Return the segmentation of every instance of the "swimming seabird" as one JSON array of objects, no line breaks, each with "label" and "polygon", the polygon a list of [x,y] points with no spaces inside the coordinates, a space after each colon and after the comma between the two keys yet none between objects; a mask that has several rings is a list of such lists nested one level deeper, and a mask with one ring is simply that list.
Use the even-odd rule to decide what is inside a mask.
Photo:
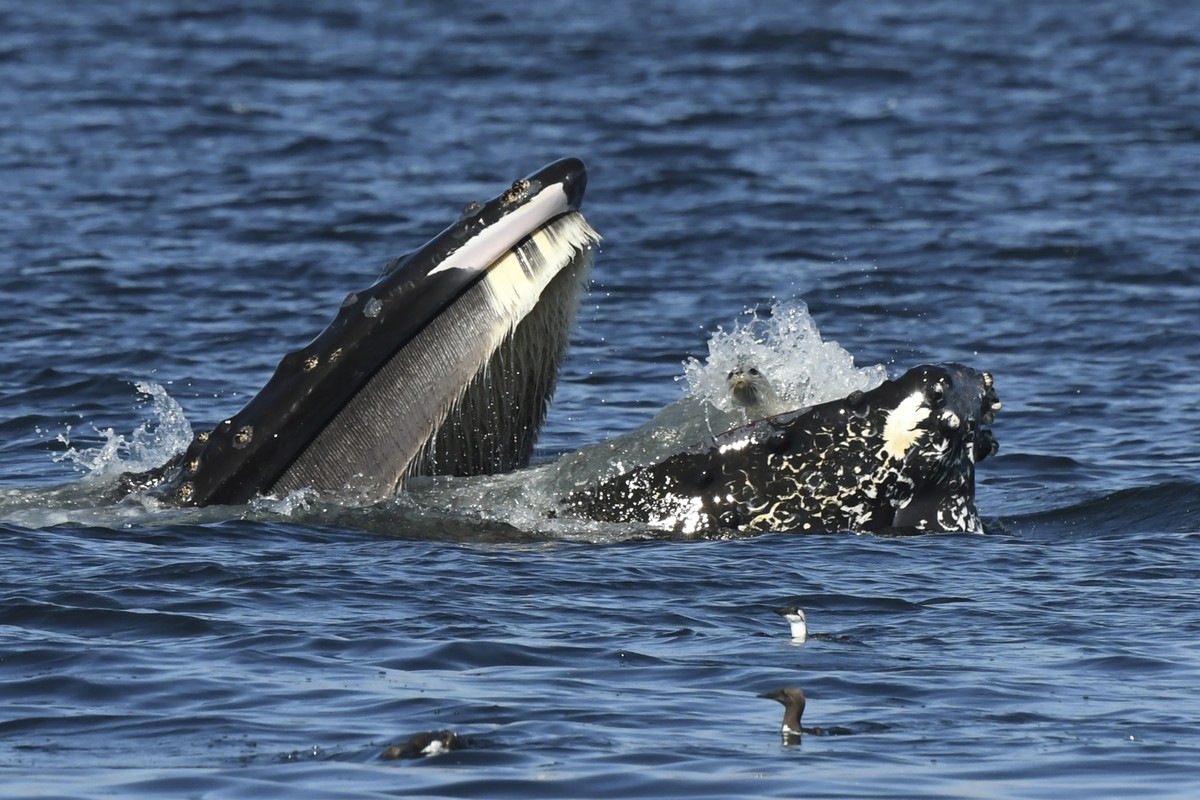
[{"label": "swimming seabird", "polygon": [[465,739],[449,729],[415,734],[403,743],[390,744],[383,752],[380,757],[386,760],[410,758],[438,755],[449,751],[462,749],[466,747]]},{"label": "swimming seabird", "polygon": [[784,705],[785,711],[780,730],[784,743],[797,743],[805,730],[801,724],[801,720],[806,704],[805,693],[799,687],[783,687],[772,692],[760,693],[758,697],[776,700]]},{"label": "swimming seabird", "polygon": [[786,619],[791,627],[791,634],[793,642],[798,643],[804,643],[808,636],[805,612],[796,605],[792,604],[775,609],[775,612]]}]

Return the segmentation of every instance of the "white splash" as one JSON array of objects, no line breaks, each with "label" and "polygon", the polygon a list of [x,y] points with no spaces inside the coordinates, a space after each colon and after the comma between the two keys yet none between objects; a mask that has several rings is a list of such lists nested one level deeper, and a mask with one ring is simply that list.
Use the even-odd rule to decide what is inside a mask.
[{"label": "white splash", "polygon": [[148,470],[161,465],[186,448],[193,437],[192,427],[179,403],[169,396],[165,388],[155,383],[137,382],[134,387],[152,403],[155,420],[144,422],[127,437],[110,429],[93,428],[104,440],[98,447],[78,449],[70,444],[70,428],[56,438],[68,447],[64,452],[53,457],[56,462],[69,462],[77,469],[86,473],[84,480],[89,482],[106,480],[124,472]]},{"label": "white splash", "polygon": [[856,368],[853,356],[836,342],[823,340],[805,304],[797,300],[776,303],[762,317],[757,309],[744,312],[749,319],[736,321],[730,332],[719,327],[708,342],[709,353],[702,363],[694,358],[688,359],[681,379],[686,381],[688,396],[706,401],[725,413],[736,411],[725,379],[734,367],[756,367],[770,382],[789,408],[797,409],[844,397],[855,390],[868,391],[888,378],[883,365]]},{"label": "white splash", "polygon": [[115,528],[132,527],[152,519],[158,524],[169,524],[170,520],[185,517],[191,520],[200,516],[198,510],[172,508],[146,493],[135,493],[123,502],[113,504],[107,493],[121,473],[146,471],[160,466],[185,449],[192,438],[192,429],[182,409],[161,385],[137,382],[136,387],[143,396],[143,405],[152,405],[153,416],[126,436],[111,429],[92,428],[101,440],[96,447],[73,446],[70,426],[55,438],[67,448],[52,459],[67,463],[85,475],[77,482],[0,493],[0,520],[30,528],[42,528],[60,524],[93,525]]}]

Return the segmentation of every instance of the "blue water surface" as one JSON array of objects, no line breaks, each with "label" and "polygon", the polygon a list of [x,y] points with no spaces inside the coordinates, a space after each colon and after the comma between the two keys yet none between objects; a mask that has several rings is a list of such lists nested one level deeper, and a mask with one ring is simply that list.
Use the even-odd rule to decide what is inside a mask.
[{"label": "blue water surface", "polygon": [[[241,2],[74,3],[0,4],[0,516],[0,796],[9,797],[1121,797],[1190,798],[1200,794],[1200,593],[1200,233],[1200,7],[1172,2],[678,3]],[[979,468],[978,504],[991,534],[894,538],[776,534],[724,541],[651,541],[627,530],[564,537],[556,528],[482,521],[469,509],[297,513],[282,507],[180,513],[104,501],[100,448],[134,440],[161,454],[162,409],[134,386],[159,385],[198,431],[232,414],[265,383],[282,354],[306,343],[329,321],[345,293],[370,285],[382,265],[453,222],[462,206],[565,154],[588,162],[587,219],[605,237],[538,455],[543,461],[632,429],[681,396],[682,364],[745,310],[804,300],[825,337],[895,374],[921,362],[960,361],[993,372],[1004,407],[994,428],[1002,450]],[[469,749],[417,762],[379,761],[384,745],[438,727],[466,735]],[[754,696],[790,684],[809,694],[805,723],[839,731],[780,743],[780,705]],[[821,637],[796,646],[772,607],[798,601]]]}]

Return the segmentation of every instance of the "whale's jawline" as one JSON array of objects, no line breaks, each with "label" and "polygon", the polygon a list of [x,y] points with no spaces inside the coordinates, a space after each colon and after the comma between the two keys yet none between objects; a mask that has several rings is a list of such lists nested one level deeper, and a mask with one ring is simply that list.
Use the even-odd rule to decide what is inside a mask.
[{"label": "whale's jawline", "polygon": [[527,464],[550,399],[598,236],[579,213],[587,172],[577,159],[563,159],[535,172],[489,202],[469,205],[459,220],[413,253],[393,261],[373,287],[347,296],[333,322],[307,346],[285,356],[264,388],[238,413],[197,438],[180,458],[161,469],[125,481],[134,488],[162,480],[157,492],[183,505],[241,504],[260,494],[279,495],[305,487],[324,499],[353,504],[373,503],[392,496],[411,474],[477,474],[508,470]]}]

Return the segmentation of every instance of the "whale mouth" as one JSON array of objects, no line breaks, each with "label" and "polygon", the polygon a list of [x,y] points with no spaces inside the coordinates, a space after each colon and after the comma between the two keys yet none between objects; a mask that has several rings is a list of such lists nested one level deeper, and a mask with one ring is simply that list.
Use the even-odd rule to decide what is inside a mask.
[{"label": "whale mouth", "polygon": [[[508,472],[527,465],[553,392],[598,237],[579,211],[587,179],[582,162],[565,158],[519,180],[489,202],[467,204],[457,221],[418,249],[389,263],[372,287],[348,295],[331,324],[308,345],[285,356],[267,384],[241,411],[195,439],[183,454],[154,471],[122,476],[120,492],[147,488],[182,505],[238,504],[306,489],[322,501],[363,506],[391,498],[416,475],[469,476]],[[991,375],[959,364],[920,366],[866,391],[777,415],[757,395],[744,416],[758,420],[594,482],[574,483],[550,516],[560,511],[603,522],[638,523],[688,536],[731,529],[745,531],[925,533],[939,531],[984,532],[975,505],[975,465],[998,449],[989,426],[1000,406]],[[773,395],[768,382],[729,373],[730,392],[755,388]]]},{"label": "whale mouth", "polygon": [[856,391],[844,398],[766,418],[721,434],[711,441],[653,463],[637,467],[570,494],[562,503],[569,512],[598,521],[643,523],[678,534],[693,535],[728,529],[747,531],[918,533],[958,531],[984,532],[975,505],[974,465],[996,452],[998,443],[988,427],[1001,407],[991,375],[959,364],[919,366],[868,391]]},{"label": "whale mouth", "polygon": [[389,263],[375,285],[347,296],[332,323],[308,345],[285,356],[264,388],[238,413],[199,437],[172,466],[160,491],[184,505],[240,504],[260,495],[310,488],[323,498],[350,503],[372,503],[391,497],[414,474],[482,474],[510,470],[527,464],[551,395],[598,237],[579,212],[586,184],[586,169],[578,159],[562,159],[526,176],[486,203],[468,203],[458,220],[420,248]]}]

